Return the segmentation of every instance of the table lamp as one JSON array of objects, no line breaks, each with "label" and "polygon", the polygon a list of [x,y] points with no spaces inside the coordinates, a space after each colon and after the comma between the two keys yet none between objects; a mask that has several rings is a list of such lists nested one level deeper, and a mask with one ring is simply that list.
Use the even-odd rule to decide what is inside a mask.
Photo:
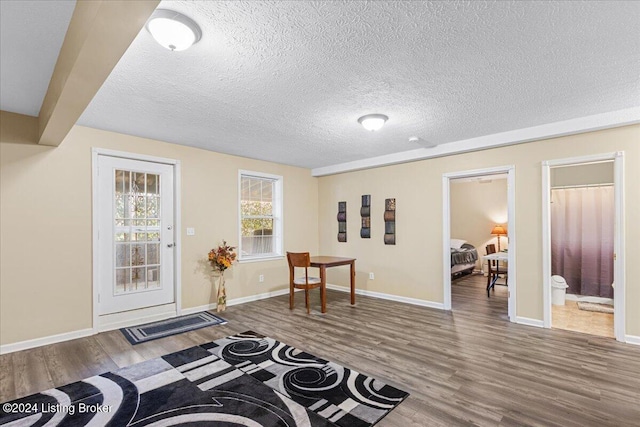
[{"label": "table lamp", "polygon": [[498,243],[498,252],[502,251],[501,250],[500,247],[500,237],[501,235],[505,235],[507,234],[506,230],[503,226],[499,225],[495,225],[492,230],[490,234],[495,235],[497,235]]}]

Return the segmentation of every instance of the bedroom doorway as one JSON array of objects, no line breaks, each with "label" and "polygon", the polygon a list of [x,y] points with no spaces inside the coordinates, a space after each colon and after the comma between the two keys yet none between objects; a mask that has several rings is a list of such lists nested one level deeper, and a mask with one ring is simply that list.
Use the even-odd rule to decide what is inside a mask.
[{"label": "bedroom doorway", "polygon": [[[515,228],[515,166],[505,166],[501,167],[457,172],[443,174],[443,259],[444,309],[452,310],[452,281],[457,280],[456,295],[460,294],[460,299],[469,302],[481,300],[493,315],[507,315],[511,322],[516,322],[515,303],[516,297],[515,258],[516,243]],[[471,204],[479,211],[467,219],[463,218],[465,207]],[[498,302],[507,300],[505,313],[504,306]]]},{"label": "bedroom doorway", "polygon": [[543,270],[544,326],[571,330],[625,341],[624,320],[624,268],[622,203],[623,153],[611,153],[600,155],[548,161],[542,163],[543,216]]}]

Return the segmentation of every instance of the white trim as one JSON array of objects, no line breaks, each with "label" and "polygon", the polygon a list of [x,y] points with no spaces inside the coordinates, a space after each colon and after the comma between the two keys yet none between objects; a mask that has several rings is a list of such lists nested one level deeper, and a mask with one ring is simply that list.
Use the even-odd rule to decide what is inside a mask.
[{"label": "white trim", "polygon": [[179,160],[176,160],[174,166],[174,235],[175,247],[174,254],[175,293],[174,298],[176,309],[176,316],[181,316],[182,290],[182,279],[181,269],[182,265],[181,261],[182,257],[182,232],[181,209],[181,164]]},{"label": "white trim", "polygon": [[[551,261],[550,257],[551,253],[550,249],[551,245],[551,232],[550,227],[551,221],[550,217],[551,191],[551,183],[549,161],[543,161],[541,174],[542,182],[542,194],[541,198],[542,210],[541,221],[542,219],[542,271],[543,281],[542,285],[543,289],[543,328],[551,328],[551,315],[552,311],[551,302],[551,286],[550,282],[551,274]],[[548,248],[548,260],[547,257],[545,248]]]},{"label": "white trim", "polygon": [[626,335],[625,338],[625,342],[628,344],[636,345],[640,345],[640,336]]},{"label": "white trim", "polygon": [[97,147],[93,147],[92,152],[97,155],[101,155],[120,158],[128,159],[158,163],[171,165],[175,165],[179,163],[179,160],[155,156],[123,151],[107,149]]},{"label": "white trim", "polygon": [[[92,328],[80,330],[23,341],[0,346],[0,355],[56,343],[62,342],[94,335],[98,333]],[[355,294],[431,308],[443,310],[445,306],[441,303],[405,297],[359,289],[357,289]],[[289,288],[279,290],[245,297],[228,300],[227,306],[232,306],[289,294]],[[216,310],[217,305],[214,303],[200,306],[187,308],[182,310],[182,315],[187,315],[203,311]],[[544,322],[540,320],[523,317],[517,317],[515,323],[537,327],[544,327]],[[175,316],[162,317],[157,315],[158,319],[152,320],[150,315],[138,320],[144,320],[144,322],[132,323],[127,325],[117,326],[117,328],[161,320]],[[640,345],[640,336],[626,335],[624,341],[629,344],[636,345]],[[327,289],[335,290],[340,292],[349,293],[350,289],[346,287],[331,284],[327,284]],[[301,289],[295,289],[296,293],[302,291]]]},{"label": "white trim", "polygon": [[542,320],[523,317],[516,317],[515,323],[524,325],[542,328],[544,327],[544,323]]},{"label": "white trim", "polygon": [[536,126],[447,143],[431,148],[423,148],[380,156],[312,169],[312,176],[316,177],[415,161],[511,145],[575,134],[640,123],[640,106],[631,108]]},{"label": "white trim", "polygon": [[94,335],[94,330],[90,328],[53,335],[43,337],[14,343],[2,345],[0,347],[0,354],[5,354],[20,351],[51,344],[62,342]]},{"label": "white trim", "polygon": [[552,324],[552,316],[550,284],[551,270],[551,257],[550,200],[551,192],[550,171],[551,167],[570,166],[580,164],[595,163],[614,160],[614,203],[615,207],[614,230],[614,252],[616,256],[614,263],[614,281],[615,285],[614,300],[614,334],[617,341],[626,342],[625,330],[625,242],[624,193],[624,151],[606,153],[543,161],[541,166],[542,170],[542,261],[543,283],[543,323],[545,328],[550,328]]},{"label": "white trim", "polygon": [[244,264],[243,263],[263,262],[279,260],[282,260],[286,257],[283,255],[270,255],[272,256],[257,257],[253,257],[241,259],[238,259],[238,263]]},{"label": "white trim", "polygon": [[614,228],[614,253],[616,257],[614,264],[614,281],[615,285],[614,298],[614,335],[618,341],[625,341],[626,333],[626,305],[625,251],[625,214],[624,210],[625,206],[624,201],[624,152],[618,152],[615,154],[614,167],[614,199],[616,208]]},{"label": "white trim", "polygon": [[94,334],[98,333],[98,319],[99,291],[98,287],[99,279],[99,271],[98,267],[99,263],[98,254],[98,225],[99,221],[98,214],[98,156],[102,151],[92,147],[92,329]]},{"label": "white trim", "polygon": [[[444,304],[437,302],[406,297],[360,289],[356,289],[356,294],[376,298],[414,305],[443,310],[444,308]],[[350,293],[350,288],[331,284],[327,284],[325,288],[343,292]]]},{"label": "white trim", "polygon": [[174,241],[178,250],[174,250],[174,281],[175,287],[174,291],[175,315],[181,315],[181,295],[182,291],[181,272],[181,170],[181,164],[179,160],[141,154],[93,147],[92,152],[92,290],[93,294],[92,317],[92,329],[94,334],[102,331],[98,313],[99,280],[98,239],[98,156],[106,156],[165,164],[173,166],[174,181]]},{"label": "white trim", "polygon": [[444,309],[451,310],[451,271],[450,258],[451,218],[450,181],[453,179],[474,177],[507,173],[507,195],[509,240],[508,263],[508,274],[509,278],[508,285],[509,294],[508,301],[508,315],[511,322],[515,322],[517,317],[516,292],[517,288],[516,269],[516,252],[517,248],[516,231],[516,221],[515,200],[516,196],[515,165],[507,165],[496,167],[446,173],[442,175],[443,215],[443,230],[442,251]]}]

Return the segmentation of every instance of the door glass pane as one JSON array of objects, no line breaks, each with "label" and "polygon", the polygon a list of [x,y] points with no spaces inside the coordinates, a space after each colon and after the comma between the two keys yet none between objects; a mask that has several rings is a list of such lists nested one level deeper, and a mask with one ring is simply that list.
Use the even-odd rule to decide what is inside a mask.
[{"label": "door glass pane", "polygon": [[162,288],[160,277],[161,262],[160,249],[161,224],[160,213],[161,194],[159,185],[161,180],[159,175],[133,171],[121,170],[116,170],[114,174],[114,238],[115,266],[114,295],[158,289]]},{"label": "door glass pane", "polygon": [[147,265],[158,265],[159,263],[159,251],[160,245],[158,244],[150,243],[146,245],[147,247],[147,252],[146,250],[147,258]]},{"label": "door glass pane", "polygon": [[147,218],[159,218],[158,199],[157,197],[147,197],[147,203],[146,207],[147,211]]},{"label": "door glass pane", "polygon": [[126,213],[126,206],[125,199],[126,201],[126,196],[121,194],[116,194],[115,203],[115,217],[118,219],[122,219],[127,218]]},{"label": "door glass pane", "polygon": [[143,267],[141,268],[133,268],[131,275],[131,282],[132,290],[141,290],[146,288],[145,277],[145,268]]},{"label": "door glass pane", "polygon": [[130,244],[124,244],[116,243],[116,268],[123,267],[130,267]]},{"label": "door glass pane", "polygon": [[160,271],[158,266],[153,266],[155,267],[148,267],[147,270],[147,284],[148,288],[158,288],[160,287],[159,282],[160,284]]},{"label": "door glass pane", "polygon": [[147,174],[147,180],[146,178],[147,186],[147,194],[159,194],[159,187],[160,177],[157,175],[151,174]]},{"label": "door glass pane", "polygon": [[129,267],[124,269],[116,269],[116,281],[115,294],[121,294],[130,291],[130,271]]}]

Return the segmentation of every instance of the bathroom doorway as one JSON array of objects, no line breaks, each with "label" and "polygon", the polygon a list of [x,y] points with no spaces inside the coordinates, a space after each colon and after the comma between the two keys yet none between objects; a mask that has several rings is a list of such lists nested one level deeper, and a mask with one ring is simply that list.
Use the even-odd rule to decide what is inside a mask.
[{"label": "bathroom doorway", "polygon": [[617,206],[622,193],[616,188],[622,184],[617,180],[618,168],[617,153],[609,157],[571,161],[546,162],[543,166],[543,187],[546,197],[543,201],[544,213],[543,217],[546,239],[544,243],[545,297],[545,326],[618,339],[620,333],[618,323],[624,314],[623,283],[616,279],[618,275],[616,255],[621,235],[618,217],[620,210]]}]

